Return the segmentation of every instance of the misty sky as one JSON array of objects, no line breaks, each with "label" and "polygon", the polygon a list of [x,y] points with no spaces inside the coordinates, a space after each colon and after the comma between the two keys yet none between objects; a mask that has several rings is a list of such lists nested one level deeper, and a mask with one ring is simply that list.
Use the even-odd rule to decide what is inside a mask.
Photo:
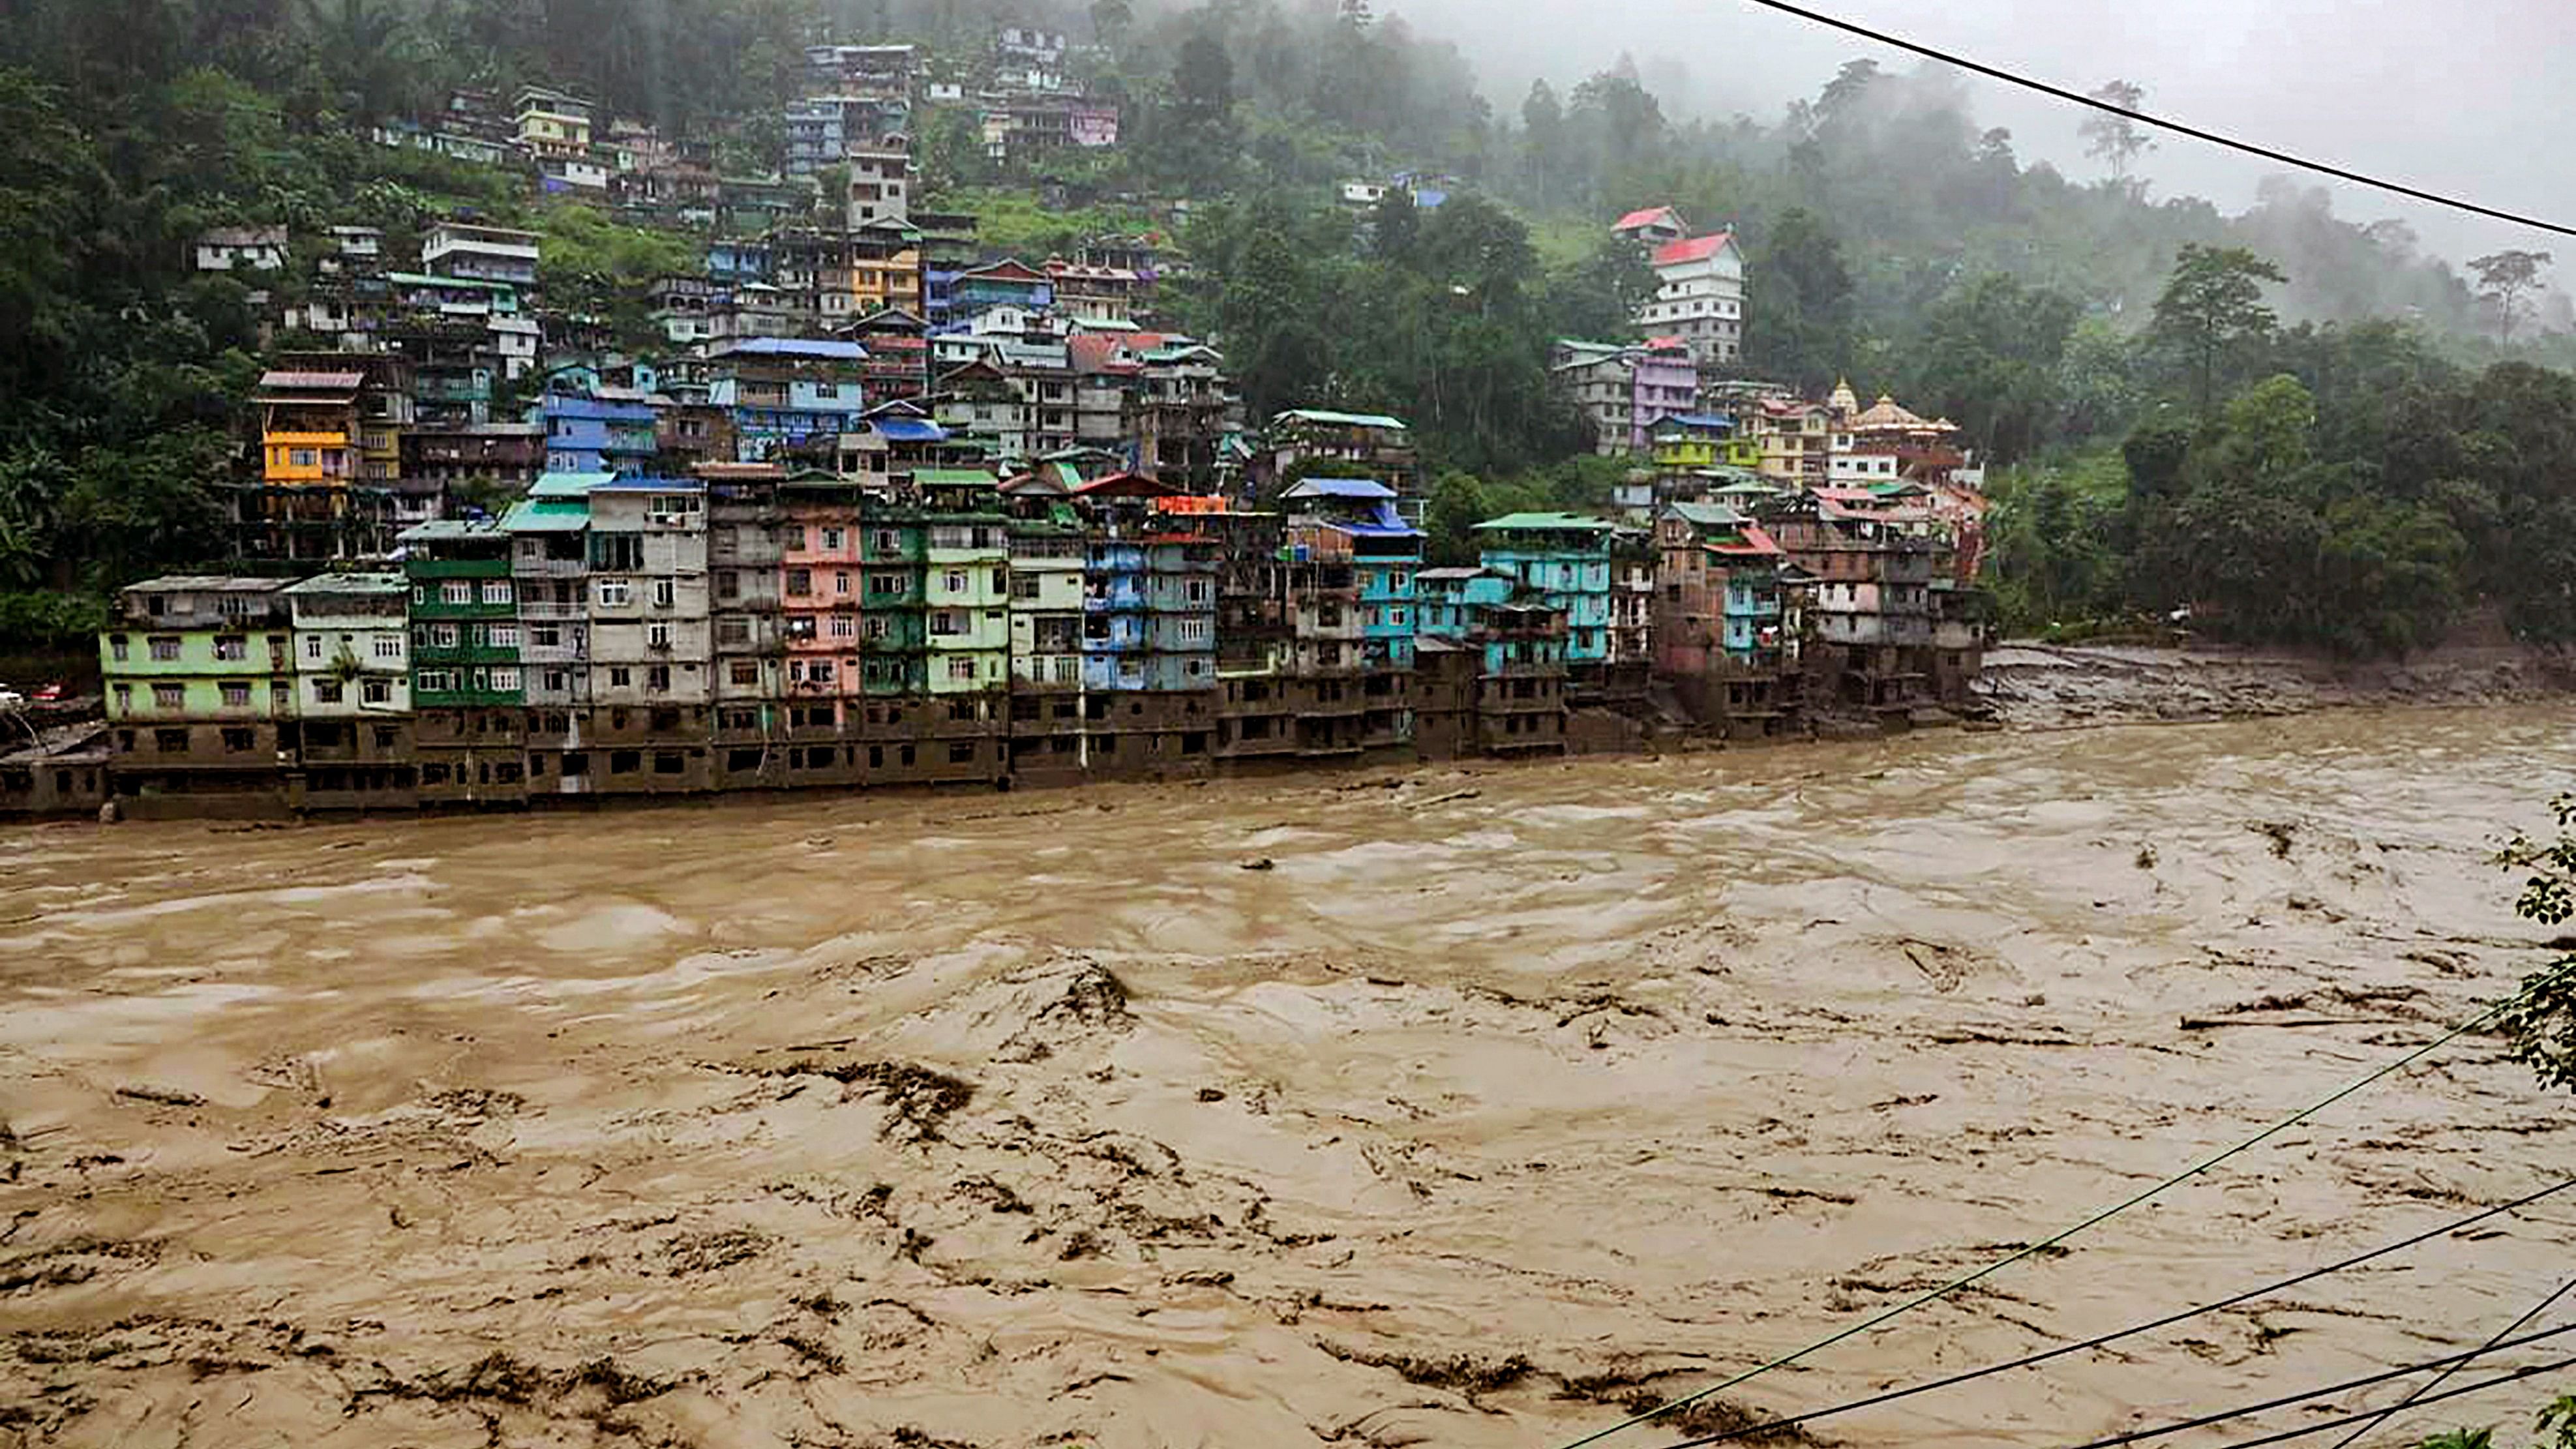
[{"label": "misty sky", "polygon": [[[2147,109],[2216,131],[2492,206],[2576,227],[2576,109],[2565,99],[2576,78],[2576,0],[1938,0],[1799,0],[1809,8],[2082,91],[2119,77],[2146,87]],[[1911,70],[1917,58],[1738,0],[1379,0],[1378,9],[1462,44],[1503,112],[1512,114],[1534,75],[1567,85],[1630,50],[1671,113],[1776,120],[1787,101],[1814,95],[1843,60],[1868,55],[1890,69]],[[2576,241],[2495,223],[2301,172],[2302,183],[2329,187],[2339,216],[2364,221],[2398,216],[2416,227],[2429,250],[2457,259],[2506,246],[2555,251],[2576,276]],[[2063,103],[1977,77],[1967,78],[1980,124],[2008,126],[2024,160],[2047,159],[2080,180],[2100,174],[2075,135],[2081,113]],[[2281,167],[2169,134],[2141,166],[2157,195],[2203,194],[2232,214],[2251,205],[2259,179]],[[1657,83],[1661,60],[1687,69],[1687,94]]]}]

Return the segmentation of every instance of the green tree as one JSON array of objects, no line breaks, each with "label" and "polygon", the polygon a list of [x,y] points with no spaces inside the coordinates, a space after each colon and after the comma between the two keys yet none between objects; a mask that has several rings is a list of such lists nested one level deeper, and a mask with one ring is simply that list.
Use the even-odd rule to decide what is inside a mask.
[{"label": "green tree", "polygon": [[1988,275],[1951,294],[1930,311],[1921,337],[1908,352],[1917,404],[1960,422],[1972,444],[1995,463],[2010,463],[2033,452],[2056,422],[2059,409],[2059,371],[2080,310],[2073,299],[2044,288],[2031,288],[2004,274]]},{"label": "green tree", "polygon": [[[2576,953],[2564,953],[2528,978],[2501,1018],[2517,1058],[2533,1069],[2545,1085],[2576,1091]],[[2523,875],[2523,888],[2515,912],[2524,919],[2551,929],[2563,926],[2576,914],[2576,795],[2562,794],[2550,802],[2557,829],[2554,838],[2542,842],[2519,833],[2495,858],[2500,868]]]},{"label": "green tree", "polygon": [[1758,279],[1760,303],[1747,309],[1745,352],[1753,367],[1812,394],[1821,394],[1851,363],[1854,283],[1836,235],[1815,212],[1793,207],[1780,216],[1748,266],[1748,275]]},{"label": "green tree", "polygon": [[385,0],[309,0],[308,9],[314,49],[354,117],[364,124],[394,113],[408,97],[417,59],[410,25],[404,14]]},{"label": "green tree", "polygon": [[[2137,191],[2130,179],[2130,171],[2137,159],[2157,144],[2146,126],[2131,116],[2089,110],[2078,128],[2086,143],[2087,154],[2107,163],[2114,189],[2135,197]],[[2114,80],[2089,93],[2090,99],[2130,112],[2137,112],[2144,102],[2144,89],[2128,81]]]},{"label": "green tree", "polygon": [[2274,333],[2278,318],[2264,300],[2262,284],[2286,282],[2283,272],[2248,249],[2183,245],[2165,290],[2156,303],[2148,335],[2150,344],[2169,357],[2190,383],[2199,411],[2205,419],[2213,416],[2224,385]]},{"label": "green tree", "polygon": [[2518,320],[2527,307],[2527,297],[2541,285],[2541,271],[2554,260],[2549,252],[2510,249],[2472,259],[2467,265],[2479,280],[2479,294],[2494,310],[2499,343],[2509,346]]}]

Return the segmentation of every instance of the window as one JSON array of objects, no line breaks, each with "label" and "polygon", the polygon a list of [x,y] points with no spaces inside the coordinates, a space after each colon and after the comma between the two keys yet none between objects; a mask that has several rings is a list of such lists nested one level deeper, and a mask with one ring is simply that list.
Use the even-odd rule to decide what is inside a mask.
[{"label": "window", "polygon": [[728,601],[738,600],[741,592],[740,577],[736,572],[728,570],[718,573],[716,577],[716,593],[719,600]]},{"label": "window", "polygon": [[786,577],[786,593],[793,597],[809,597],[812,593],[812,572],[808,569],[797,568],[788,570]]},{"label": "window", "polygon": [[442,583],[440,593],[440,603],[447,605],[469,605],[473,598],[473,585],[467,581],[451,580]]},{"label": "window", "polygon": [[323,656],[323,640],[319,634],[308,634],[305,639],[305,658],[310,661],[319,661]]},{"label": "window", "polygon": [[113,686],[114,702],[120,714],[130,712],[132,707],[133,688],[132,684],[119,682]]},{"label": "window", "polygon": [[874,573],[867,577],[867,593],[871,598],[901,596],[905,591],[905,581],[901,576],[887,573]]},{"label": "window", "polygon": [[626,689],[631,686],[631,668],[623,666],[614,666],[609,669],[609,683],[612,688]]},{"label": "window", "polygon": [[155,636],[149,639],[149,652],[151,659],[157,662],[173,662],[179,660],[181,653],[181,640],[174,636]]},{"label": "window", "polygon": [[845,533],[843,529],[836,527],[830,527],[823,530],[823,542],[822,547],[824,551],[838,551],[844,547]]},{"label": "window", "polygon": [[610,771],[612,775],[637,773],[640,769],[642,761],[641,751],[619,750],[612,752],[610,759]]},{"label": "window", "polygon": [[663,609],[669,609],[675,606],[675,581],[668,578],[658,578],[652,581],[652,600],[655,607]]},{"label": "window", "polygon": [[453,687],[453,674],[446,670],[423,670],[417,675],[415,686],[420,691],[437,693],[450,692]]},{"label": "window", "polygon": [[848,597],[851,592],[851,581],[849,573],[845,571],[836,571],[834,575],[834,594],[839,597]]},{"label": "window", "polygon": [[374,658],[380,661],[399,661],[403,656],[402,637],[398,632],[380,631],[371,635],[371,652]]},{"label": "window", "polygon": [[962,594],[969,589],[968,575],[964,570],[951,569],[944,572],[943,586],[946,591],[952,594]]},{"label": "window", "polygon": [[942,610],[931,613],[927,632],[934,637],[947,637],[960,635],[963,631],[959,615],[951,611]]},{"label": "window", "polygon": [[669,650],[672,646],[671,626],[667,622],[655,621],[647,624],[646,642],[648,649],[659,650]]},{"label": "window", "polygon": [[878,530],[874,537],[874,548],[881,553],[892,554],[898,552],[899,546],[897,534],[891,530]]},{"label": "window", "polygon": [[129,657],[129,642],[127,636],[121,634],[111,636],[110,645],[113,659],[118,662],[126,662]]},{"label": "window", "polygon": [[836,677],[836,663],[828,659],[819,659],[807,662],[806,677],[809,682],[819,685],[827,685],[833,683]]},{"label": "window", "polygon": [[247,658],[246,639],[241,636],[218,636],[214,642],[214,657],[220,661],[239,661]]},{"label": "window", "polygon": [[428,633],[428,642],[433,648],[451,649],[457,647],[460,632],[457,625],[449,623],[440,623],[429,626]]},{"label": "window", "polygon": [[1011,576],[1010,581],[1009,596],[1016,601],[1032,601],[1039,598],[1039,577],[1033,573],[1024,573]]},{"label": "window", "polygon": [[735,660],[729,664],[729,681],[733,686],[749,687],[758,685],[760,672],[757,661],[749,660]]},{"label": "window", "polygon": [[947,664],[947,677],[954,682],[974,682],[977,675],[976,660],[970,656],[959,656],[949,660]]},{"label": "window", "polygon": [[560,669],[550,669],[543,672],[543,688],[550,693],[560,694],[566,692],[569,687],[567,671]]},{"label": "window", "polygon": [[495,691],[504,692],[516,692],[522,688],[522,674],[519,668],[511,666],[494,667],[490,672],[490,688]]},{"label": "window", "polygon": [[1387,609],[1387,621],[1389,625],[1396,627],[1407,627],[1409,623],[1409,615],[1406,609],[1399,607]]},{"label": "window", "polygon": [[489,647],[516,649],[520,641],[519,627],[515,624],[494,623],[486,627],[486,642]]},{"label": "window", "polygon": [[738,617],[729,617],[716,620],[715,635],[717,643],[722,646],[748,647],[751,635],[750,620]]},{"label": "window", "polygon": [[370,678],[362,681],[362,702],[371,705],[385,705],[391,702],[392,694],[390,681],[378,678]]},{"label": "window", "polygon": [[643,567],[643,540],[639,534],[594,534],[591,539],[591,563],[594,568],[607,571],[640,572]]},{"label": "window", "polygon": [[399,733],[395,726],[379,725],[374,728],[373,736],[376,747],[380,750],[390,750],[398,747]]},{"label": "window", "polygon": [[877,615],[864,618],[864,628],[866,637],[873,641],[882,641],[889,636],[890,628],[889,621],[881,615]]},{"label": "window", "polygon": [[561,647],[561,626],[548,624],[531,625],[528,632],[528,642],[532,647],[547,648]]},{"label": "window", "polygon": [[337,704],[343,702],[345,695],[344,686],[339,680],[325,677],[314,680],[314,691],[317,702],[325,704]]},{"label": "window", "polygon": [[953,764],[969,764],[975,760],[978,746],[973,741],[958,741],[948,744],[948,761]]},{"label": "window", "polygon": [[632,581],[617,579],[605,579],[597,582],[596,591],[597,602],[601,607],[619,608],[630,607],[633,602]]},{"label": "window", "polygon": [[829,632],[832,637],[844,639],[854,638],[856,634],[856,621],[852,616],[845,614],[837,614],[830,617]]},{"label": "window", "polygon": [[684,757],[678,751],[660,751],[656,753],[654,765],[655,773],[663,775],[678,775],[684,772]]},{"label": "window", "polygon": [[486,581],[480,586],[480,602],[489,606],[504,606],[513,603],[513,587],[509,581]]},{"label": "window", "polygon": [[1208,602],[1210,593],[1208,581],[1198,578],[1191,578],[1185,582],[1184,596],[1187,602],[1193,604],[1203,604]]},{"label": "window", "polygon": [[648,691],[667,693],[671,687],[671,674],[670,667],[666,665],[648,665],[646,687]]}]

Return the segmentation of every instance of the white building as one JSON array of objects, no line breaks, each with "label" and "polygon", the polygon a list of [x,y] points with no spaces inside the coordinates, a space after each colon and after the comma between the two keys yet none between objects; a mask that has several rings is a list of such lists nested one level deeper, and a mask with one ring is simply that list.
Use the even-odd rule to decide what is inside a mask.
[{"label": "white building", "polygon": [[536,233],[448,220],[431,228],[422,240],[421,257],[423,271],[437,276],[532,285],[537,281],[540,236]]},{"label": "white building", "polygon": [[1666,243],[1649,254],[1658,279],[1657,293],[1639,310],[1638,326],[1649,334],[1682,337],[1697,362],[1733,363],[1741,357],[1745,288],[1743,258],[1730,232]]},{"label": "white building", "polygon": [[846,152],[849,177],[848,226],[854,230],[882,220],[908,224],[911,171],[908,151],[899,145],[884,147],[852,147]]},{"label": "white building", "polygon": [[228,228],[209,231],[197,237],[193,249],[195,269],[202,272],[227,272],[236,270],[275,271],[285,268],[288,260],[289,232],[284,226],[254,228]]}]

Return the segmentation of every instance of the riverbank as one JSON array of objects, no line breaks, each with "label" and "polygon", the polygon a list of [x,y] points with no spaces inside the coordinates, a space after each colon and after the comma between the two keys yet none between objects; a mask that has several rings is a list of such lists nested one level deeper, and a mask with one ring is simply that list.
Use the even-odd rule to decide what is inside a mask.
[{"label": "riverbank", "polygon": [[2052,729],[2086,725],[2282,717],[2348,706],[2472,706],[2546,703],[2576,694],[2576,657],[2566,652],[2507,645],[2444,648],[2400,661],[2349,662],[2282,651],[2108,646],[2052,646],[2023,641],[1990,649],[1975,694],[1996,721],[2012,727]]},{"label": "riverbank", "polygon": [[[248,833],[203,823],[0,835],[0,1444],[841,1445],[888,1449],[1396,1446],[1527,1449],[1605,1426],[1633,1399],[1700,1388],[2060,1227],[2432,1037],[2529,970],[2534,954],[2485,855],[2576,763],[2559,711],[2494,709],[2211,725],[1916,738],[1414,774],[1395,788],[1316,789],[1312,779],[1081,788],[1013,802],[817,795],[708,811],[386,820]],[[2050,1256],[1727,1397],[1781,1413],[2119,1326],[2407,1235],[2576,1171],[2576,1120],[2476,1040]],[[2484,1233],[2099,1354],[1819,1426],[1842,1443],[2038,1449],[2471,1347],[2564,1272],[2563,1232],[2505,1218]],[[2442,1410],[2478,1423],[2528,1409],[2511,1391]]]}]

